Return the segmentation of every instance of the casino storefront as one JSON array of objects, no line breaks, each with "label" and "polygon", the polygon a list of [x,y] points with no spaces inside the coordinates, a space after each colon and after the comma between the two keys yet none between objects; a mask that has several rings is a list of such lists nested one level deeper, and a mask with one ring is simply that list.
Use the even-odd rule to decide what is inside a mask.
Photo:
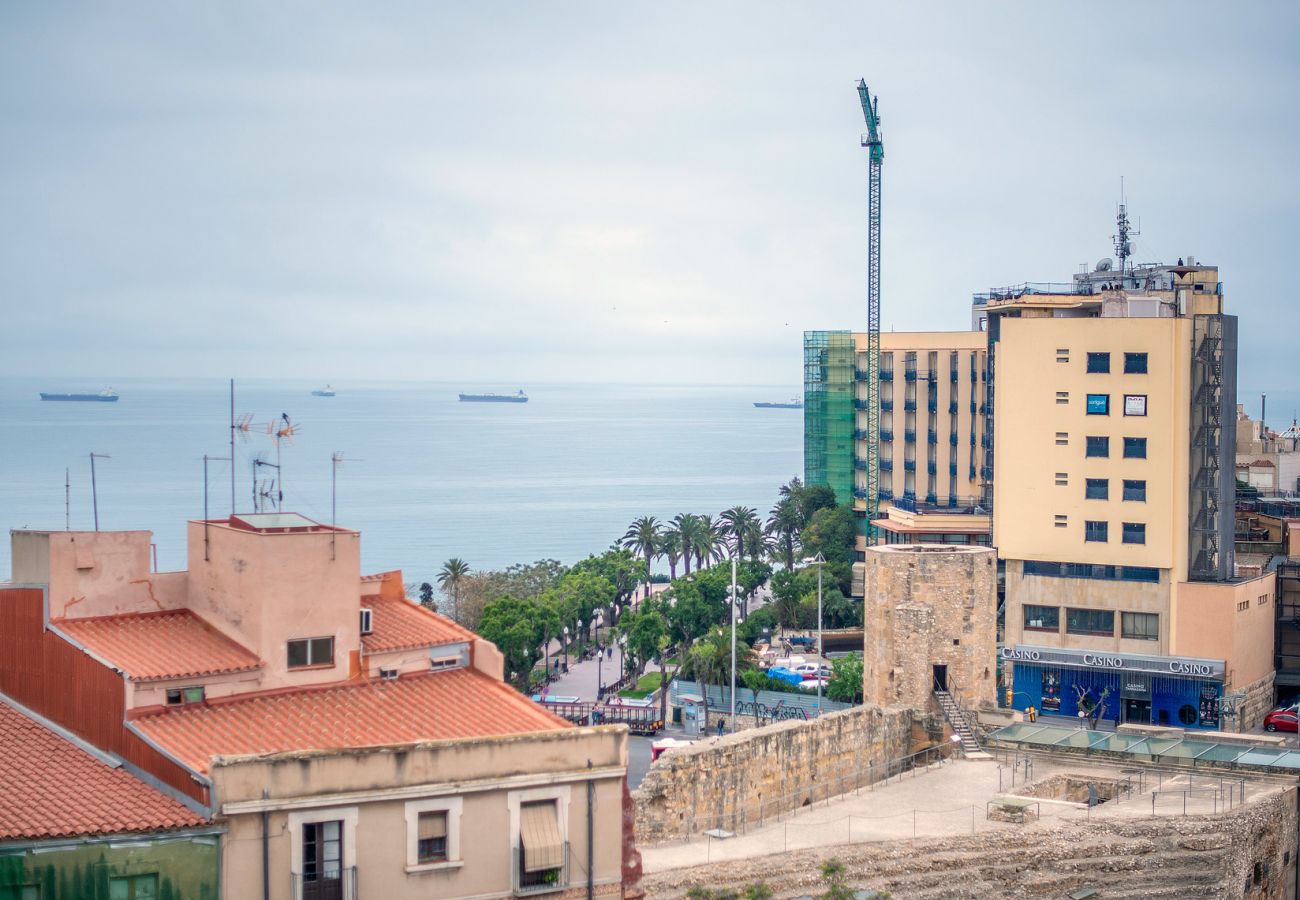
[{"label": "casino storefront", "polygon": [[1162,725],[1187,728],[1214,729],[1220,728],[1219,707],[1226,667],[1223,660],[1182,657],[1151,656],[1105,651],[1082,650],[1016,645],[1000,649],[1003,665],[1013,667],[1011,706],[1023,712],[1032,706],[1040,715],[1078,718],[1080,700],[1094,705],[1106,690],[1104,722]]}]

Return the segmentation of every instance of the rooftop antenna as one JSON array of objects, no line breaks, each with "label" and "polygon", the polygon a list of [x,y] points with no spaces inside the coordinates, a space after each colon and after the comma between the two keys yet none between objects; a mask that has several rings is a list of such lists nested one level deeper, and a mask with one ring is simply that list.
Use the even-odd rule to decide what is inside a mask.
[{"label": "rooftop antenna", "polygon": [[274,442],[276,450],[276,460],[275,467],[277,471],[279,486],[275,491],[274,499],[277,511],[282,508],[283,494],[283,477],[281,451],[283,443],[291,442],[298,429],[297,425],[291,421],[287,413],[282,413],[280,418],[267,424],[267,432]]},{"label": "rooftop antenna", "polygon": [[97,500],[97,487],[95,461],[96,458],[111,459],[110,455],[91,452],[89,455],[92,478],[92,499],[94,523],[94,530],[98,533],[99,527]]},{"label": "rooftop antenna", "polygon": [[1124,186],[1124,179],[1121,175],[1121,197],[1117,213],[1117,234],[1112,237],[1119,262],[1120,284],[1124,288],[1124,280],[1128,271],[1128,261],[1132,255],[1132,245],[1131,238],[1140,235],[1140,231],[1132,228],[1127,213]]},{"label": "rooftop antenna", "polygon": [[[230,487],[231,517],[235,515],[236,508],[235,504],[236,490],[236,475],[234,462],[235,456],[235,442],[237,425],[235,415],[235,400],[234,379],[230,378],[230,401],[230,458],[231,462],[230,473],[231,482]],[[205,491],[205,502],[206,500],[206,489]]]},{"label": "rooftop antenna", "polygon": [[[232,461],[233,470],[233,457],[212,457],[205,454],[203,458],[204,486],[204,541],[205,561],[209,560],[209,510],[208,501],[209,497],[208,484],[208,461]],[[233,516],[233,505],[232,507],[232,518]]]},{"label": "rooftop antenna", "polygon": [[[335,544],[337,532],[337,495],[336,486],[338,469],[344,461],[344,451],[334,451],[331,455],[331,463],[332,467],[331,482],[331,560],[335,559]],[[354,462],[359,460],[348,460]]]},{"label": "rooftop antenna", "polygon": [[65,467],[65,531],[70,531],[70,469]]},{"label": "rooftop antenna", "polygon": [[[278,499],[276,495],[276,488],[280,466],[265,459],[263,454],[259,452],[252,458],[252,473],[253,477],[252,496],[255,513],[262,513],[269,507],[278,509]],[[276,470],[276,477],[259,480],[259,468],[267,468]]]}]

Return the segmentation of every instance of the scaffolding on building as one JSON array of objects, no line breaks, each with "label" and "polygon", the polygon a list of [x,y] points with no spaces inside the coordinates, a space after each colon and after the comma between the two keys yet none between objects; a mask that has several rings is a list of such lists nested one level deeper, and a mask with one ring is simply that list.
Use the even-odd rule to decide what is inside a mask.
[{"label": "scaffolding on building", "polygon": [[850,506],[854,497],[861,499],[864,486],[855,483],[854,452],[854,348],[852,332],[845,330],[804,332],[804,480],[807,485],[825,485],[834,489],[838,503]]}]

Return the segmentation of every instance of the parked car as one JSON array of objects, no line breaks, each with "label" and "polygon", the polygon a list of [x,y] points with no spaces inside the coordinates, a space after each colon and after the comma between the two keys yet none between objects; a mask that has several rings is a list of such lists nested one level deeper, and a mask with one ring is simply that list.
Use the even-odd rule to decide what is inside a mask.
[{"label": "parked car", "polygon": [[820,686],[824,693],[828,686],[830,680],[823,678],[809,678],[802,681],[798,686],[802,690],[813,692]]},{"label": "parked car", "polygon": [[825,665],[820,665],[816,663],[804,663],[795,667],[794,671],[798,674],[805,680],[815,679],[819,678],[824,679],[828,679],[832,673],[831,668]]},{"label": "parked car", "polygon": [[1264,730],[1270,732],[1282,731],[1287,732],[1298,732],[1298,719],[1296,707],[1289,707],[1275,710],[1268,713],[1264,720]]}]

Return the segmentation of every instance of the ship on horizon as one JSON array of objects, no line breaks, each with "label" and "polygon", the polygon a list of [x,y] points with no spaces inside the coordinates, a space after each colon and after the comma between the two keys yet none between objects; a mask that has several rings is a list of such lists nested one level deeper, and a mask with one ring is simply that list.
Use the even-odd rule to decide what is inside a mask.
[{"label": "ship on horizon", "polygon": [[322,397],[335,397],[337,392],[328,384],[323,388],[311,391],[311,396]]},{"label": "ship on horizon", "polygon": [[803,400],[798,398],[792,398],[788,401],[782,402],[760,401],[754,402],[752,406],[759,408],[803,409],[804,405]]},{"label": "ship on horizon", "polygon": [[108,402],[118,402],[119,396],[111,387],[97,393],[72,393],[40,392],[40,400],[45,401]]},{"label": "ship on horizon", "polygon": [[490,393],[476,394],[462,393],[458,394],[460,402],[489,402],[522,403],[528,402],[528,398],[522,389],[513,394],[502,394]]}]

